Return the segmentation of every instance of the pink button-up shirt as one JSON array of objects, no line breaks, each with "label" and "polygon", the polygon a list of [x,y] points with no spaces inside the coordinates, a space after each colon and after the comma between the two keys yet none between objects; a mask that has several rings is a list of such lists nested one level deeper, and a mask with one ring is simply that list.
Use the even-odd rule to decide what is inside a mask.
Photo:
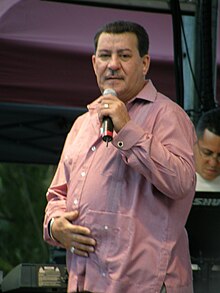
[{"label": "pink button-up shirt", "polygon": [[131,119],[118,134],[114,133],[113,141],[107,148],[100,135],[100,125],[96,109],[97,100],[88,106],[89,111],[77,119],[68,135],[57,171],[47,194],[48,203],[46,210],[44,225],[44,239],[53,245],[59,245],[48,236],[48,222],[53,217],[61,215],[64,211],[79,210],[80,215],[74,223],[85,226],[90,228],[97,243],[95,252],[90,254],[88,258],[83,257],[67,252],[67,266],[69,274],[68,292],[73,292],[77,289],[103,293],[154,293],[159,292],[164,282],[168,293],[192,293],[192,276],[187,234],[184,227],[190,210],[195,190],[195,174],[193,154],[193,145],[196,139],[194,128],[189,118],[182,108],[156,90],[152,83],[148,81],[142,91],[132,100],[127,103],[127,108]]}]

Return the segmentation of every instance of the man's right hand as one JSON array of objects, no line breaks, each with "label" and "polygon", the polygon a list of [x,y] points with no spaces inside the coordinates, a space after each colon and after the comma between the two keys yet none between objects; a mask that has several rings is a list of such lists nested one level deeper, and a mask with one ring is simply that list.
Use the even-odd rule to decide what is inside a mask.
[{"label": "man's right hand", "polygon": [[62,216],[55,218],[52,226],[51,230],[53,237],[54,238],[59,242],[67,249],[71,249],[73,253],[73,246],[74,248],[74,253],[78,255],[88,257],[90,252],[94,252],[96,243],[95,239],[92,238],[90,230],[88,228],[81,226],[72,224],[71,222],[75,220],[79,215],[79,213],[76,209],[75,211],[69,212],[64,213]]}]

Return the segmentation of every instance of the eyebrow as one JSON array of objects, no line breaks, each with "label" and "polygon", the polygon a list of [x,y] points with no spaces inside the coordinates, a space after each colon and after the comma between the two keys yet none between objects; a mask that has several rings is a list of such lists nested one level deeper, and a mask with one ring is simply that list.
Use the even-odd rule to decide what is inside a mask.
[{"label": "eyebrow", "polygon": [[[125,49],[121,49],[117,50],[117,53],[120,53],[126,51],[132,52],[132,50],[128,48],[123,48]],[[112,52],[112,50],[106,49],[99,49],[98,52]]]},{"label": "eyebrow", "polygon": [[214,154],[215,153],[219,155],[220,155],[220,152],[218,152],[218,153],[213,151],[206,147],[200,146],[204,149],[202,150],[205,150],[209,152]]}]

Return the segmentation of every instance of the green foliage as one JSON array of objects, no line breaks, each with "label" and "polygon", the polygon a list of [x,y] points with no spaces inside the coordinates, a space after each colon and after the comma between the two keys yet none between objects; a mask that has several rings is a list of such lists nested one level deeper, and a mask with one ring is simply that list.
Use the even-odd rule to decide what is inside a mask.
[{"label": "green foliage", "polygon": [[46,192],[54,174],[55,166],[19,164],[0,164],[0,252],[0,268],[4,273],[4,275],[17,265],[21,263],[48,263],[49,259],[49,246],[43,241],[42,234],[43,236],[42,227],[45,207],[46,205]]}]

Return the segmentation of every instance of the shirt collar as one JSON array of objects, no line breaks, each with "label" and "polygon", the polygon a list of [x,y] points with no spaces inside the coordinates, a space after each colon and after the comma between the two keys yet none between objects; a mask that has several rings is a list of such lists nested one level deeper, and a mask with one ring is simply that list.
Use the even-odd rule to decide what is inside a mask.
[{"label": "shirt collar", "polygon": [[142,89],[137,95],[136,97],[135,97],[131,100],[128,102],[133,101],[136,99],[139,99],[144,100],[150,102],[154,102],[156,98],[157,92],[157,91],[153,84],[151,80],[146,80],[145,86]]}]

